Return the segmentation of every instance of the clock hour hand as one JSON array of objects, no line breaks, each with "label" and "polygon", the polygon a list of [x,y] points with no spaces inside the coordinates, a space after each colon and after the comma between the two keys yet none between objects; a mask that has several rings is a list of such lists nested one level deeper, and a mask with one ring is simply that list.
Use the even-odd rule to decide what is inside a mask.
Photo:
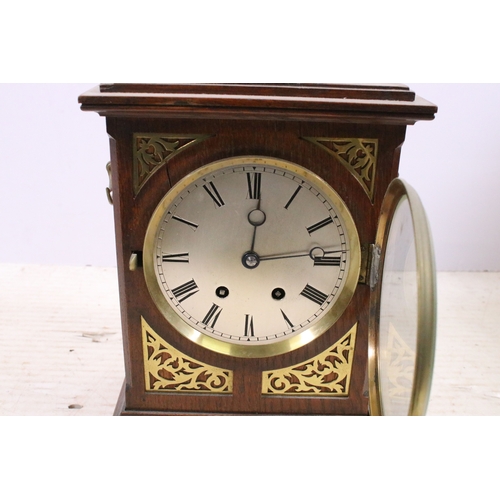
[{"label": "clock hour hand", "polygon": [[266,218],[266,214],[260,210],[261,199],[259,197],[257,208],[251,211],[248,215],[248,220],[250,224],[254,227],[250,252],[254,252],[255,241],[256,237],[257,227],[261,226],[265,222]]},{"label": "clock hour hand", "polygon": [[258,254],[256,254],[254,250],[257,230],[257,227],[261,226],[266,220],[266,215],[260,208],[261,199],[259,192],[257,208],[249,212],[247,217],[248,221],[253,227],[253,232],[251,245],[250,250],[246,252],[242,257],[242,265],[248,269],[255,269],[259,264],[260,260]]}]

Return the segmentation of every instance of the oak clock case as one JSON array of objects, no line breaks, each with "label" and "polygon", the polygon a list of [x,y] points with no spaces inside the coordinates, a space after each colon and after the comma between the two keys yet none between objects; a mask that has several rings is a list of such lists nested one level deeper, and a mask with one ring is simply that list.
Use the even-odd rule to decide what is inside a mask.
[{"label": "oak clock case", "polygon": [[[384,194],[398,174],[399,157],[407,125],[433,118],[437,108],[402,86],[270,85],[173,85],[105,84],[80,96],[83,110],[96,111],[106,117],[111,152],[109,193],[114,207],[126,377],[115,415],[196,415],[233,414],[360,415],[397,413],[385,395],[394,393],[385,364],[387,332],[386,311],[393,311],[383,299],[385,246],[401,247],[376,236],[382,226],[391,228],[392,217],[400,211],[385,210]],[[410,414],[424,414],[430,388],[433,350],[417,348],[413,361],[413,379],[405,382],[410,388]],[[412,339],[435,334],[431,326],[420,323]],[[420,226],[416,223],[402,217],[408,227]],[[433,269],[419,267],[419,273],[433,273]]]}]

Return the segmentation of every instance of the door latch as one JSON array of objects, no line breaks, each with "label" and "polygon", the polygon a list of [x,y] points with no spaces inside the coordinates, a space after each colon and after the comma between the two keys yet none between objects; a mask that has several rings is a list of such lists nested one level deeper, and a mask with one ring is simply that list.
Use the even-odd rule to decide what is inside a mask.
[{"label": "door latch", "polygon": [[378,245],[372,244],[368,244],[366,245],[362,245],[361,250],[361,265],[360,274],[358,282],[369,286],[373,291],[379,280],[379,270],[381,253],[381,249]]}]

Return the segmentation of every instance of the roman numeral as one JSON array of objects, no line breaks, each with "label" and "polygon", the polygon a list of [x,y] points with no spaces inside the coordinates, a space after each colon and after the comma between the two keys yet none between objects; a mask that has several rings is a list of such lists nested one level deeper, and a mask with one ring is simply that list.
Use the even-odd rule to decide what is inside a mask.
[{"label": "roman numeral", "polygon": [[218,208],[224,205],[226,205],[225,204],[213,182],[209,181],[208,184],[203,185],[203,187],[208,194],[212,199]]},{"label": "roman numeral", "polygon": [[253,199],[260,199],[261,195],[261,173],[253,173],[247,172],[248,198]]},{"label": "roman numeral", "polygon": [[198,287],[193,279],[171,290],[173,294],[178,301],[180,303],[193,295],[199,291]]},{"label": "roman numeral", "polygon": [[180,253],[176,254],[163,254],[162,259],[163,262],[170,262],[185,263],[189,263],[189,253]]},{"label": "roman numeral", "polygon": [[297,195],[300,190],[301,190],[302,186],[298,186],[298,187],[295,191],[291,197],[288,201],[284,208],[287,209],[288,209],[291,204]]},{"label": "roman numeral", "polygon": [[214,328],[222,310],[222,308],[216,304],[214,302],[213,304],[209,310],[205,317],[202,321],[202,323],[211,328]]},{"label": "roman numeral", "polygon": [[340,257],[339,257],[317,256],[319,257],[314,257],[314,266],[340,266],[341,261],[341,257]]},{"label": "roman numeral", "polygon": [[248,338],[248,341],[250,337],[254,337],[254,335],[253,316],[249,315],[245,315],[245,325],[244,336]]},{"label": "roman numeral", "polygon": [[322,305],[324,303],[328,296],[322,292],[307,284],[306,286],[300,294],[301,295],[314,302],[318,304],[318,305]]},{"label": "roman numeral", "polygon": [[331,217],[328,217],[323,220],[307,228],[308,233],[311,234],[316,231],[334,222]]},{"label": "roman numeral", "polygon": [[197,224],[182,218],[175,215],[171,217],[173,218],[172,219],[182,223],[193,228],[195,231],[198,227],[198,225]]},{"label": "roman numeral", "polygon": [[283,310],[280,309],[280,310],[285,321],[290,328],[293,328],[294,326],[290,320],[283,311]]}]

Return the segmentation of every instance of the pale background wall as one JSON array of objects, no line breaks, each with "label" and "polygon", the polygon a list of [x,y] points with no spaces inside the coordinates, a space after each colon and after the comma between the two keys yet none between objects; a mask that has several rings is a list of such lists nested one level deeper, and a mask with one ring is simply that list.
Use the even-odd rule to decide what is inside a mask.
[{"label": "pale background wall", "polygon": [[500,142],[500,84],[409,84],[410,87],[423,97],[438,105],[438,112],[433,122],[420,122],[407,129],[406,141],[402,151],[400,175],[411,183],[422,199],[432,226],[438,271],[500,271],[500,157],[497,152]]},{"label": "pale background wall", "polygon": [[[82,113],[77,102],[78,95],[98,84],[0,84],[0,262],[36,264],[116,266],[112,209],[104,196],[108,181],[105,166],[109,158],[105,121],[95,113]],[[419,122],[408,129],[400,166],[401,176],[412,184],[421,196],[432,226],[438,271],[500,271],[500,157],[497,152],[500,141],[500,84],[410,84],[410,87],[423,97],[438,105],[439,111],[434,122]]]}]

